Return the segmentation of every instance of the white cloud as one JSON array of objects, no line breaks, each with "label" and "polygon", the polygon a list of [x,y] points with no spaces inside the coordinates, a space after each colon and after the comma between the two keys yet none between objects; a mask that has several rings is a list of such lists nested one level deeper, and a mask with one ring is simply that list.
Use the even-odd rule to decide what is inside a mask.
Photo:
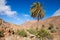
[{"label": "white cloud", "polygon": [[60,16],[60,9],[59,9],[51,16]]},{"label": "white cloud", "polygon": [[24,14],[25,18],[26,17],[30,15]]},{"label": "white cloud", "polygon": [[21,18],[17,17],[17,12],[16,11],[12,11],[11,6],[10,5],[6,5],[7,1],[6,3],[6,0],[0,0],[0,15],[5,15],[9,17],[11,17],[16,20],[19,21],[21,20],[19,19]]},{"label": "white cloud", "polygon": [[16,11],[12,11],[11,8],[11,6],[7,5],[6,4],[6,0],[0,0],[0,15],[5,15],[10,17],[16,15],[18,13]]},{"label": "white cloud", "polygon": [[18,17],[17,16],[13,17],[14,19],[18,21],[22,20]]}]

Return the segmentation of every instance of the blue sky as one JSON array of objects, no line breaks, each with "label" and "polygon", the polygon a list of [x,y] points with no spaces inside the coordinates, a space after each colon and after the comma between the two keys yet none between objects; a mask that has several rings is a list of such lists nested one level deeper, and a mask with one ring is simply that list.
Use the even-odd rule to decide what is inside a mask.
[{"label": "blue sky", "polygon": [[[35,2],[37,1],[40,2],[42,6],[45,11],[45,15],[44,19],[48,18],[55,14],[56,16],[55,12],[58,10],[60,10],[60,0],[0,0],[0,18],[1,18],[6,21],[9,22],[16,24],[18,24],[18,25],[30,20],[34,20],[30,15],[30,8],[34,1]],[[60,13],[59,14],[60,16]]]}]

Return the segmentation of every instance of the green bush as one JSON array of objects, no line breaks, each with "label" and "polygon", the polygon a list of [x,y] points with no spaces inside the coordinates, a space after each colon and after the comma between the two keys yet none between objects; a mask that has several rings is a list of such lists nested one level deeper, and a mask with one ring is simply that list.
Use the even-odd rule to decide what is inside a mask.
[{"label": "green bush", "polygon": [[34,35],[38,34],[37,33],[37,30],[32,28],[31,28],[27,30],[28,32]]},{"label": "green bush", "polygon": [[48,24],[50,25],[48,29],[51,30],[53,29],[53,24]]},{"label": "green bush", "polygon": [[46,30],[42,29],[41,28],[38,32],[38,36],[44,37],[49,34],[48,33]]},{"label": "green bush", "polygon": [[48,38],[52,38],[52,36],[50,32],[44,29],[40,29],[38,32],[37,37],[41,39]]},{"label": "green bush", "polygon": [[53,29],[49,31],[51,31],[51,33],[55,33],[56,31],[57,30]]},{"label": "green bush", "polygon": [[1,29],[0,32],[0,37],[4,37],[4,33]]},{"label": "green bush", "polygon": [[26,34],[25,30],[17,30],[16,34],[24,37],[27,37],[27,32]]}]

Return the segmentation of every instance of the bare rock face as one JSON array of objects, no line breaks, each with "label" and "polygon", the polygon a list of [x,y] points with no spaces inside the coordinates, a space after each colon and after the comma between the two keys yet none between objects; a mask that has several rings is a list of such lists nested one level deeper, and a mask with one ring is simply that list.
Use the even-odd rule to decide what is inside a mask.
[{"label": "bare rock face", "polygon": [[[0,30],[2,35],[1,36],[4,35],[1,39],[0,37],[1,40],[5,40],[4,37],[7,37],[14,34],[15,30],[19,29],[20,30],[23,28],[21,27],[18,25],[17,25],[10,23],[3,21],[5,20],[0,19]],[[1,32],[1,30],[2,30],[2,31]],[[4,34],[2,34],[2,33],[3,33]]]}]

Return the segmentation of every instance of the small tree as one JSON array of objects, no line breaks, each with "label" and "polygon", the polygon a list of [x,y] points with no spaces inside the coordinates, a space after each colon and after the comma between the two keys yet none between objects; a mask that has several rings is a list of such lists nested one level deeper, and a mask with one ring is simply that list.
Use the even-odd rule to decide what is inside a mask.
[{"label": "small tree", "polygon": [[37,22],[38,20],[37,25],[36,29],[38,29],[38,23],[40,18],[41,20],[44,16],[44,12],[40,3],[38,2],[34,2],[36,3],[32,3],[34,4],[32,5],[30,10],[31,14],[31,17],[36,18],[37,18]]}]

